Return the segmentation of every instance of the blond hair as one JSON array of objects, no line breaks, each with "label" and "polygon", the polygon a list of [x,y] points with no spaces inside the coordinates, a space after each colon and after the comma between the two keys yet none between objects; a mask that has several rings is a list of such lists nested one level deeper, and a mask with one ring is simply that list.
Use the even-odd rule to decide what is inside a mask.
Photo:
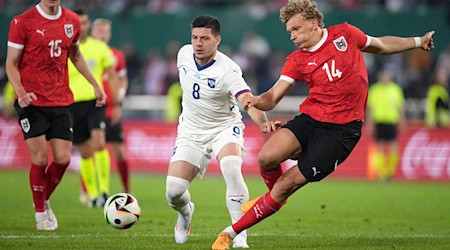
[{"label": "blond hair", "polygon": [[97,26],[102,25],[109,26],[110,28],[112,23],[111,20],[104,18],[97,18],[97,20],[96,18],[92,24],[94,30]]},{"label": "blond hair", "polygon": [[319,27],[324,28],[324,17],[317,7],[317,5],[314,1],[306,0],[289,0],[288,4],[287,4],[280,9],[280,19],[285,25],[294,15],[301,14],[306,20],[310,20],[317,19]]}]

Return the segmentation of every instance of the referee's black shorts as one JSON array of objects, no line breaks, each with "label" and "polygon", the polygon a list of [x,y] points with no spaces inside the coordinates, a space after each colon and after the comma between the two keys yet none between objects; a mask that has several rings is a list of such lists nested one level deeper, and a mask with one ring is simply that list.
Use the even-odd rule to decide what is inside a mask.
[{"label": "referee's black shorts", "polygon": [[362,122],[356,121],[341,125],[317,121],[304,114],[297,116],[292,120],[283,126],[292,131],[301,145],[302,151],[299,156],[298,161],[298,167],[307,180],[311,182],[320,181],[334,171],[349,155],[361,137],[361,132]]},{"label": "referee's black shorts", "polygon": [[376,123],[375,126],[375,140],[378,141],[388,142],[393,141],[397,138],[397,128],[395,124],[388,124]]},{"label": "referee's black shorts", "polygon": [[95,129],[101,129],[105,130],[106,126],[105,119],[105,107],[96,107],[96,100],[92,100],[90,101],[86,101],[73,103],[71,108],[73,114],[74,128],[73,143],[77,145],[82,143],[89,139],[91,135],[91,131]]}]

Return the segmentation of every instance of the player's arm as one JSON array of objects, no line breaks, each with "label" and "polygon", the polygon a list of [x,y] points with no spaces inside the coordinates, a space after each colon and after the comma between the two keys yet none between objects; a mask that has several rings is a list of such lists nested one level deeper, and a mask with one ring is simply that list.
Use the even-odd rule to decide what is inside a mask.
[{"label": "player's arm", "polygon": [[260,110],[267,111],[272,110],[278,103],[286,94],[290,89],[293,84],[284,79],[280,78],[269,90],[258,96],[252,96],[252,98],[247,98],[242,105],[244,109],[249,110],[249,108],[254,107]]},{"label": "player's arm", "polygon": [[102,88],[100,87],[88,66],[84,58],[79,49],[78,45],[71,45],[70,50],[70,59],[79,72],[83,75],[94,88],[95,94],[97,98],[97,101],[96,106],[104,106],[106,102],[106,95]]},{"label": "player's arm", "polygon": [[421,37],[406,37],[408,38],[393,36],[370,37],[370,44],[365,48],[361,51],[377,54],[384,55],[396,53],[416,48],[420,48],[426,51],[431,51],[434,47],[433,39],[434,31],[430,31],[425,34]]},{"label": "player's arm", "polygon": [[119,94],[118,94],[120,86],[119,79],[116,72],[115,71],[113,66],[109,67],[104,69],[104,70],[108,77],[107,84],[109,84],[109,85],[111,91],[112,97],[109,98],[113,98],[113,102],[116,104],[120,104],[121,100],[119,98]]},{"label": "player's arm", "polygon": [[122,103],[122,101],[119,96],[119,91],[120,85],[118,75],[115,70],[113,66],[112,66],[105,69],[105,73],[106,73],[108,77],[107,84],[108,84],[111,91],[112,96],[109,98],[113,98],[113,102],[114,108],[113,113],[111,119],[111,123],[113,124],[117,124],[120,120],[122,113],[121,107]]},{"label": "player's arm", "polygon": [[32,92],[26,92],[22,84],[19,70],[18,66],[23,53],[23,49],[15,48],[9,45],[7,50],[6,67],[6,72],[7,76],[13,87],[18,99],[19,106],[23,108],[29,106],[33,100],[37,100],[36,95]]},{"label": "player's arm", "polygon": [[[282,122],[278,121],[273,122],[268,120],[265,112],[253,107],[247,110],[247,112],[251,118],[253,122],[259,126],[261,131],[264,133],[268,133],[274,131],[280,127]],[[238,96],[238,100],[242,106],[243,103],[247,100],[252,98],[253,96],[251,92],[246,92]]]}]

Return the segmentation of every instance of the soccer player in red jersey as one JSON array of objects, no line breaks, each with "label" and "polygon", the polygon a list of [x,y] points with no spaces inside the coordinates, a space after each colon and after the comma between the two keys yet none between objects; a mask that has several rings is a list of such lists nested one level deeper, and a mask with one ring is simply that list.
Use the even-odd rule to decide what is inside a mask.
[{"label": "soccer player in red jersey", "polygon": [[[382,55],[396,53],[416,48],[428,51],[434,48],[432,37],[435,31],[429,32],[423,36],[405,38],[393,36],[371,37],[353,25],[345,23],[324,28],[324,19],[316,4],[309,0],[290,0],[280,11],[280,19],[284,23],[292,41],[299,49],[287,57],[279,79],[271,89],[261,95],[247,98],[244,108],[255,107],[265,111],[273,109],[280,100],[297,81],[307,82],[310,92],[305,101],[300,105],[299,110],[302,114],[297,116],[269,138],[260,151],[258,158],[262,176],[269,189],[268,193],[259,198],[244,204],[243,209],[248,210],[239,221],[224,229],[213,244],[211,249],[227,249],[236,235],[278,211],[286,202],[289,196],[308,183],[320,181],[334,171],[348,156],[360,138],[368,92],[368,77],[362,53],[366,52]],[[298,165],[282,173],[280,163],[288,159],[298,159]]]},{"label": "soccer player in red jersey", "polygon": [[[121,117],[122,109],[120,108],[125,97],[128,85],[126,62],[125,55],[118,49],[110,47],[117,63],[114,65],[114,69],[117,74],[118,82],[118,101],[116,102],[111,98],[108,99],[106,103],[106,140],[111,146],[111,150],[118,162],[118,169],[124,190],[124,192],[128,193],[130,192],[129,177],[129,170],[127,158],[125,150],[123,128]],[[91,34],[91,36],[108,44],[111,38],[111,27],[112,25],[110,20],[103,18],[99,18],[94,20]],[[112,94],[108,83],[105,82],[103,85],[108,96]],[[104,81],[109,77],[103,77]]]},{"label": "soccer player in red jersey", "polygon": [[[18,114],[23,134],[31,156],[30,183],[34,205],[37,230],[55,230],[58,226],[56,218],[49,205],[49,198],[61,180],[70,161],[72,146],[72,117],[69,107],[73,101],[73,96],[68,83],[67,61],[69,57],[87,80],[93,85],[97,101],[96,105],[105,105],[106,95],[95,80],[78,48],[78,42],[80,31],[80,22],[78,16],[60,5],[60,0],[42,0],[36,6],[20,15],[14,17],[10,25],[6,65],[7,75],[14,88],[16,96],[15,108]],[[53,157],[53,162],[48,166],[48,156],[47,139],[50,143]]]}]

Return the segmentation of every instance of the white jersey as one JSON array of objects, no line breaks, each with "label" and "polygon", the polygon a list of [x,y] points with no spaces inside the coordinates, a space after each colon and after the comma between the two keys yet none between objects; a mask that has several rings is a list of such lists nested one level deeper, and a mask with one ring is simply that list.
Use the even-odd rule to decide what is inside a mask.
[{"label": "white jersey", "polygon": [[192,45],[185,45],[179,50],[177,58],[177,65],[179,72],[179,78],[183,93],[182,100],[182,104],[183,110],[179,120],[178,132],[183,134],[198,135],[217,133],[234,124],[242,124],[242,117],[236,99],[241,93],[249,92],[250,88],[242,77],[242,71],[240,67],[226,55],[218,51],[214,59],[208,64],[203,66],[199,66],[194,59],[194,53]]}]

